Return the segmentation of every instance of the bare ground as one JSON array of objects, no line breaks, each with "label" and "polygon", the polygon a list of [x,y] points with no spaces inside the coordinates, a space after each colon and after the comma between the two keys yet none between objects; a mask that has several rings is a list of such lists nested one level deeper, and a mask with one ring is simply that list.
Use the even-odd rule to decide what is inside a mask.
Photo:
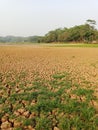
[{"label": "bare ground", "polygon": [[[39,77],[40,77],[46,80],[47,79],[51,80],[51,75],[55,74],[53,73],[67,72],[71,74],[71,79],[72,77],[73,81],[77,82],[81,85],[84,81],[89,84],[87,85],[95,90],[95,95],[98,96],[98,49],[96,48],[75,48],[53,47],[49,47],[29,46],[0,46],[0,73],[6,74],[9,73],[13,73],[12,77],[10,77],[14,79],[14,75],[18,75],[21,72],[26,72],[29,74],[28,75],[27,79],[32,80],[36,74],[37,73]],[[94,106],[98,108],[98,106],[97,102],[95,102]],[[9,87],[7,91],[10,96],[10,89]],[[27,115],[29,113],[26,113],[26,117]],[[7,80],[5,79],[4,79],[5,81]],[[19,90],[14,90],[17,91]]]}]

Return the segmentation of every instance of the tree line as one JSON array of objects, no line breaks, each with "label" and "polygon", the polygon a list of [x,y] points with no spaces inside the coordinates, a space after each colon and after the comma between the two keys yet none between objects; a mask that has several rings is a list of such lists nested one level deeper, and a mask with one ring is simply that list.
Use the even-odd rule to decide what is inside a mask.
[{"label": "tree line", "polygon": [[46,34],[44,35],[46,36],[34,36],[22,37],[10,36],[0,37],[0,42],[3,43],[10,43],[8,42],[15,43],[13,42],[18,43],[28,42],[33,43],[57,43],[64,42],[62,43],[67,42],[88,43],[98,43],[98,30],[96,28],[96,21],[94,20],[88,19],[85,24],[75,26],[73,27],[68,28],[64,27],[65,28],[60,28],[50,31]]},{"label": "tree line", "polygon": [[95,26],[96,25],[96,21],[94,20],[92,20],[88,19],[85,24],[80,25],[69,28],[62,28],[64,29],[60,28],[56,29],[52,31],[50,31],[43,37],[42,37],[37,41],[40,42],[50,43],[55,42],[81,42],[85,43],[83,42],[90,43],[96,43],[98,39],[98,31]]},{"label": "tree line", "polygon": [[26,37],[12,36],[6,36],[4,37],[0,37],[0,43],[26,43],[24,42],[28,43],[27,42],[33,43],[37,43],[38,41],[39,38],[40,40],[40,36],[32,36]]}]

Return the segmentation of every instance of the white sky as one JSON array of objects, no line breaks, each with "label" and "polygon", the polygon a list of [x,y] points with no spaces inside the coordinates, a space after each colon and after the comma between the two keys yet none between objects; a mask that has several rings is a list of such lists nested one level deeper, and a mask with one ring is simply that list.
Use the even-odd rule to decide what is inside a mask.
[{"label": "white sky", "polygon": [[[87,19],[92,19],[96,20],[97,24],[98,24],[98,0],[0,0],[0,36],[10,35],[21,36],[43,35],[49,31],[58,28],[63,27],[71,27],[75,25],[84,24]],[[98,29],[98,25],[97,26]]]}]

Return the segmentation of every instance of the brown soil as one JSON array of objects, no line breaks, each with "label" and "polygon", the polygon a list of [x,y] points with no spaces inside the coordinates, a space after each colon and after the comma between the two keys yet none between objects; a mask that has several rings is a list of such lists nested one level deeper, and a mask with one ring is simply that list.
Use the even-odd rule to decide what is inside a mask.
[{"label": "brown soil", "polygon": [[[16,77],[14,76],[17,75],[21,72],[25,72],[29,73],[25,80],[33,81],[32,80],[36,75],[41,78],[47,80],[51,80],[51,75],[52,75],[58,72],[60,73],[63,72],[67,72],[71,74],[71,78],[73,78],[73,82],[78,82],[81,86],[81,83],[83,87],[83,82],[86,82],[91,89],[92,87],[95,91],[95,95],[98,96],[98,87],[97,89],[98,81],[98,49],[96,48],[74,48],[54,47],[46,47],[28,46],[0,46],[0,73],[1,73],[5,75],[8,73],[14,73],[10,75],[12,80]],[[10,122],[8,118],[7,120],[7,116],[4,116],[1,120],[2,124],[0,129],[10,129],[13,125],[18,127],[22,124],[16,121],[18,120],[13,121],[12,119]],[[3,84],[5,85],[6,91],[2,90],[0,90],[0,94],[1,98],[4,92],[4,97],[8,96],[9,98],[12,92],[11,88],[6,83],[7,79],[4,75],[1,80],[2,80]],[[21,115],[25,118],[31,118],[35,116],[37,114],[33,113],[30,113],[21,108],[13,113],[17,116]],[[25,91],[19,88],[17,83],[15,90],[16,93],[22,93]],[[23,106],[27,106],[24,104],[27,104],[26,101],[21,100],[17,103],[21,103]],[[94,104],[97,110],[98,107],[98,103],[96,101]],[[11,106],[7,101],[6,104],[9,104],[12,111],[14,106],[15,105]],[[35,106],[36,101],[35,100],[30,103]],[[25,129],[35,130],[29,126]],[[54,126],[54,130],[59,130],[59,128]],[[74,95],[71,95],[73,99],[74,99]],[[30,83],[29,86],[30,88]],[[55,116],[55,111],[54,114]]]}]

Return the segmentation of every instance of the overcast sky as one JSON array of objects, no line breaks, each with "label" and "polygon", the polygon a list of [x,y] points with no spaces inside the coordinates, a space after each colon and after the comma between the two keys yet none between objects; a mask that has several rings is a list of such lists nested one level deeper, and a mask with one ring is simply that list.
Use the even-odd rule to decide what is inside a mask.
[{"label": "overcast sky", "polygon": [[0,36],[10,35],[21,36],[43,35],[49,31],[57,28],[70,27],[74,26],[75,25],[83,24],[88,19],[92,19],[96,20],[97,24],[97,29],[98,27],[98,0],[0,0]]}]

